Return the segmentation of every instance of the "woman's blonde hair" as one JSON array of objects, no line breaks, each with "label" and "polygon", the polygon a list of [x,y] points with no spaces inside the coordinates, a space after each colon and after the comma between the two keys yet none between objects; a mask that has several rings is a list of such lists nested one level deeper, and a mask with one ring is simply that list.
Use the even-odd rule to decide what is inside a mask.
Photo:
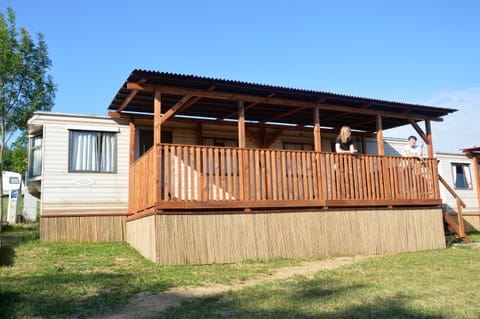
[{"label": "woman's blonde hair", "polygon": [[347,133],[351,132],[351,130],[349,126],[343,126],[340,131],[340,132],[337,137],[338,140],[339,138],[342,142],[343,143],[347,143],[350,139],[351,141],[351,136],[347,136]]}]

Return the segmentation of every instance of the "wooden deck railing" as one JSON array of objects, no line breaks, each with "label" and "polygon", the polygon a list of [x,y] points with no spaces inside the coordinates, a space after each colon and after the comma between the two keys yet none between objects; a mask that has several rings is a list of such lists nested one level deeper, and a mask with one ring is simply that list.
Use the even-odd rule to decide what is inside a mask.
[{"label": "wooden deck railing", "polygon": [[[139,159],[131,166],[130,177],[130,211],[134,212],[153,206],[164,208],[195,208],[214,207],[218,208],[249,207],[319,206],[359,206],[374,205],[379,206],[434,203],[440,202],[436,159],[419,160],[414,158],[324,153],[309,151],[296,151],[234,148],[167,144],[162,144],[157,150],[153,148]],[[161,171],[158,176],[161,198],[155,202],[154,156],[161,158]]]},{"label": "wooden deck railing", "polygon": [[451,188],[443,177],[439,175],[439,180],[449,193],[455,198],[457,206],[456,215],[457,213],[457,224],[445,209],[444,212],[444,218],[447,223],[452,226],[457,234],[458,238],[462,239],[465,243],[470,243],[471,241],[465,232],[464,221],[463,215],[462,208],[466,208],[466,204],[455,191],[452,187]]}]

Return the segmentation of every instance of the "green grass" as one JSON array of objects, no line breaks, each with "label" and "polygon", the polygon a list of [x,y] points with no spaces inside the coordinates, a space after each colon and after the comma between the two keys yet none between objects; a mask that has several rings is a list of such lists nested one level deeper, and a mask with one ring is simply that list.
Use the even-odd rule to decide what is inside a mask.
[{"label": "green grass", "polygon": [[209,283],[236,283],[258,275],[271,273],[275,268],[298,265],[300,261],[281,259],[255,262],[249,261],[237,264],[223,265],[160,267],[140,256],[138,252],[122,242],[112,243],[46,243],[38,241],[38,233],[24,225],[15,227],[1,234],[3,243],[0,258],[0,314],[0,318],[56,318],[87,317],[95,313],[101,313],[122,305],[136,294],[142,292],[154,293],[178,286],[197,286]]},{"label": "green grass", "polygon": [[286,281],[268,282],[236,292],[231,292],[225,295],[206,298],[184,303],[154,318],[303,318],[462,318],[480,318],[480,248],[460,248],[455,247],[445,250],[409,253],[373,258],[361,263],[343,267],[336,270],[319,271],[313,279],[298,276]]},{"label": "green grass", "polygon": [[[206,298],[199,298],[185,303],[153,318],[384,318],[480,318],[480,247],[453,247],[449,249],[378,257],[359,263],[333,270],[318,272],[313,279],[297,276],[286,280],[267,282],[240,290]],[[184,266],[159,267],[142,257],[125,243],[43,243],[38,241],[36,225],[31,224],[8,229],[2,235],[2,248],[0,256],[0,318],[85,318],[119,308],[138,293],[156,293],[173,287],[189,285],[197,286],[212,283],[235,284],[255,276],[272,273],[276,268],[297,265],[303,261],[281,259],[262,261],[250,261],[228,265]]]},{"label": "green grass", "polygon": [[468,237],[474,242],[480,242],[480,232],[472,232],[468,234]]}]

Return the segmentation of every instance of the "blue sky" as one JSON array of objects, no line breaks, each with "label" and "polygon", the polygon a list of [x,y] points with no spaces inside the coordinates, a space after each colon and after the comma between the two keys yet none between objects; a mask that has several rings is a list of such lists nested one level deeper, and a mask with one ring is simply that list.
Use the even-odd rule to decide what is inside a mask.
[{"label": "blue sky", "polygon": [[[459,111],[432,125],[435,152],[458,152],[459,148],[480,145],[480,138],[477,129],[480,118],[480,18],[480,0],[425,0],[379,1],[375,0],[303,1],[238,0],[234,1],[142,1],[124,0],[108,1],[0,0],[0,11],[5,14],[7,6],[11,6],[17,14],[17,27],[25,27],[31,34],[44,33],[53,65],[51,72],[58,89],[53,111],[104,115],[115,94],[133,69],[142,69],[187,74],[322,91],[403,102],[455,108]],[[384,136],[405,137],[416,132],[408,127],[386,131]]]}]

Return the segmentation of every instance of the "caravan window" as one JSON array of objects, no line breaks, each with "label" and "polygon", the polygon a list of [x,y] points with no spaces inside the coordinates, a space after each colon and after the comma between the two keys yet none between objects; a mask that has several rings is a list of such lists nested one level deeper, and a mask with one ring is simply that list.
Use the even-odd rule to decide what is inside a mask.
[{"label": "caravan window", "polygon": [[42,163],[42,136],[35,136],[30,138],[30,149],[29,172],[29,177],[34,178],[32,177],[37,177],[41,175]]},{"label": "caravan window", "polygon": [[453,183],[456,189],[472,189],[472,183],[469,164],[461,163],[452,163],[452,165]]},{"label": "caravan window", "polygon": [[69,172],[89,172],[112,173],[116,172],[116,134],[111,132],[87,131],[81,131],[71,130],[70,135],[69,160]]}]

